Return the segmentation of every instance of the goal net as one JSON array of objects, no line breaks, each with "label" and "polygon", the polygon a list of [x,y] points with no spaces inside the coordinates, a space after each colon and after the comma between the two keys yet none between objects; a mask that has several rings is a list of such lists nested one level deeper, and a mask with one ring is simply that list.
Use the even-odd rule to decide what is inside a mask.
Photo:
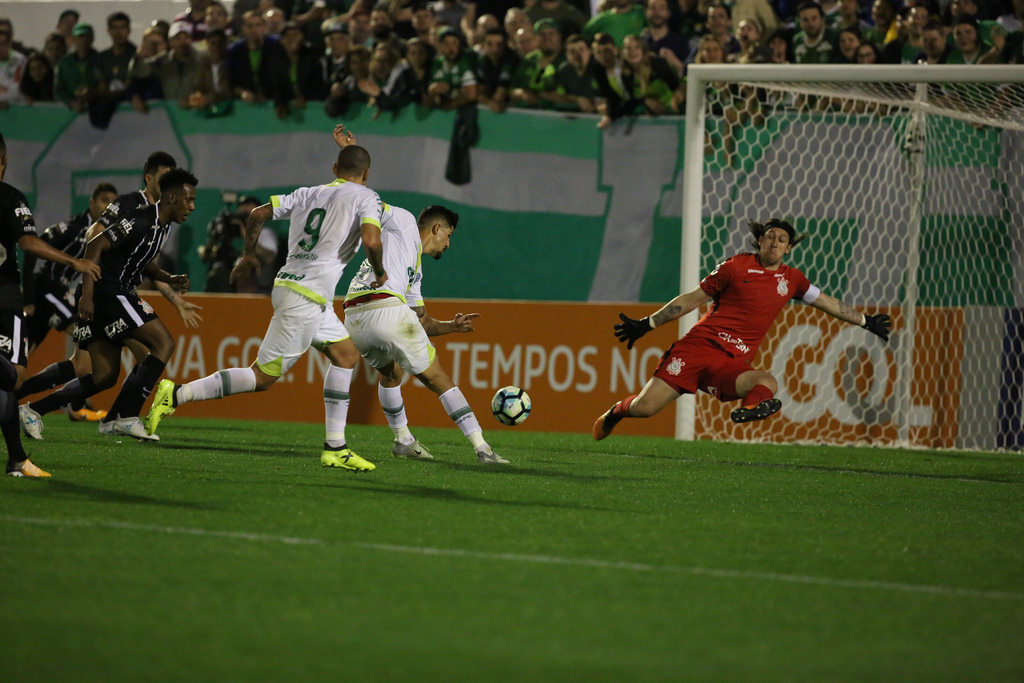
[{"label": "goal net", "polygon": [[[753,364],[778,378],[783,406],[780,416],[758,423],[734,425],[727,415],[733,407],[705,395],[679,403],[676,432],[680,438],[995,449],[1024,448],[1024,107],[1024,67],[694,65],[688,73],[681,285],[686,292],[725,258],[751,249],[747,222],[784,217],[808,238],[794,247],[786,262],[802,270],[822,291],[864,311],[889,313],[895,328],[889,343],[802,303],[788,305],[767,336]],[[681,325],[686,330],[698,317],[692,313]]]}]

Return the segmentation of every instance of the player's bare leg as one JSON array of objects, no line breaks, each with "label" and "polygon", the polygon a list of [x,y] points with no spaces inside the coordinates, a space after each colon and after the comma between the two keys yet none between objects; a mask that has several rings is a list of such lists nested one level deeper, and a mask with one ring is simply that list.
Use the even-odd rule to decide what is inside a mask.
[{"label": "player's bare leg", "polygon": [[639,394],[628,396],[615,404],[595,421],[592,431],[593,439],[601,440],[609,436],[617,424],[625,417],[633,417],[644,418],[653,416],[672,403],[680,396],[679,392],[662,380],[656,377],[651,377],[645,385]]},{"label": "player's bare leg", "polygon": [[422,383],[438,395],[449,416],[471,443],[477,455],[478,462],[488,464],[507,464],[509,461],[494,452],[482,435],[482,430],[476,417],[461,391],[454,383],[436,358],[429,367],[416,376]]},{"label": "player's bare leg", "polygon": [[387,422],[394,435],[394,441],[392,449],[392,456],[425,460],[433,459],[432,454],[413,435],[408,426],[408,422],[401,391],[401,384],[406,373],[392,361],[387,367],[378,370],[380,378],[378,386],[378,397]]},{"label": "player's bare leg", "polygon": [[736,393],[742,397],[741,407],[732,411],[731,418],[733,422],[740,423],[764,419],[776,413],[781,409],[782,402],[773,396],[778,389],[777,380],[767,372],[756,370],[752,370],[740,374],[736,380]]}]

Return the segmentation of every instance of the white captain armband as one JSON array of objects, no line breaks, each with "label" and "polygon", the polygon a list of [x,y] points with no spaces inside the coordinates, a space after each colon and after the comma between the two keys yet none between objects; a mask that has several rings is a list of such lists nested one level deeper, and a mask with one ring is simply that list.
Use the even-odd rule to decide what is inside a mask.
[{"label": "white captain armband", "polygon": [[818,298],[821,292],[819,288],[813,285],[810,285],[801,300],[808,304],[813,304]]}]

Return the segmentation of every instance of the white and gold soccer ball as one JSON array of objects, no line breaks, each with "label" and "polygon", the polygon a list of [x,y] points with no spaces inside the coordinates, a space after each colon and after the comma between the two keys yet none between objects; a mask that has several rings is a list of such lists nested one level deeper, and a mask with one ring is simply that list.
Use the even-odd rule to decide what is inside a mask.
[{"label": "white and gold soccer ball", "polygon": [[494,417],[500,422],[506,425],[512,426],[520,424],[529,417],[531,410],[531,400],[529,396],[522,388],[510,385],[503,387],[496,392],[491,401],[491,407]]}]

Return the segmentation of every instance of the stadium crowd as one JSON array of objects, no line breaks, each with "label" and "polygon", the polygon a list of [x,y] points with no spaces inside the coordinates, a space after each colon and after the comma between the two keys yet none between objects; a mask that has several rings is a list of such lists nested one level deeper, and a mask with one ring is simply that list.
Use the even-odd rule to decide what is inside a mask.
[{"label": "stadium crowd", "polygon": [[602,128],[623,115],[682,113],[688,63],[893,63],[972,64],[1023,63],[1024,0],[907,0],[903,6],[896,0],[735,0],[646,0],[604,0],[593,17],[587,0],[483,0],[473,3],[451,0],[238,0],[229,8],[217,0],[191,0],[185,12],[147,25],[133,43],[131,17],[122,10],[107,16],[108,49],[94,49],[97,28],[81,21],[73,8],[59,13],[53,33],[18,40],[11,20],[0,17],[0,106],[55,101],[89,115],[94,125],[104,127],[122,101],[145,113],[151,100],[169,100],[212,116],[229,114],[235,100],[270,103],[281,118],[307,106],[323,106],[329,116],[340,116],[352,102],[364,102],[380,113],[414,104],[449,109],[476,103],[498,112],[515,107],[599,113]]}]

